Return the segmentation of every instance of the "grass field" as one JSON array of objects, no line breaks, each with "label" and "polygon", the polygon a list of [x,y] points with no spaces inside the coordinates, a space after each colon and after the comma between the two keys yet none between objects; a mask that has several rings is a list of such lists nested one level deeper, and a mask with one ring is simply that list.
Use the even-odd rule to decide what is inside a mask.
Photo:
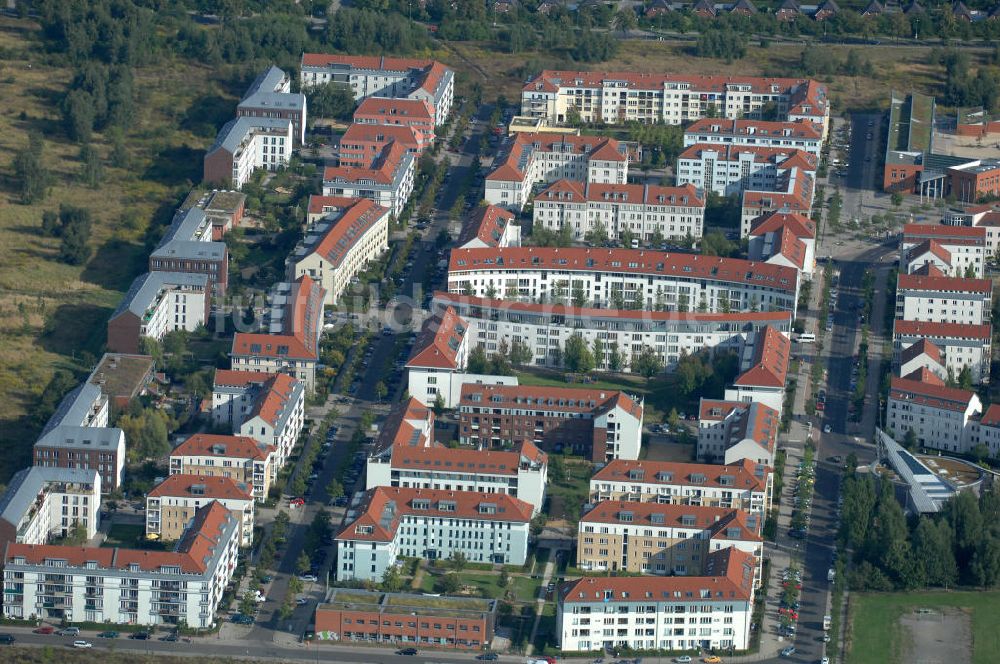
[{"label": "grass field", "polygon": [[956,607],[972,614],[973,664],[991,664],[997,661],[1000,650],[1000,592],[928,592],[922,593],[874,594],[856,594],[851,596],[850,622],[845,660],[849,664],[879,664],[896,663],[903,664],[902,632],[898,622],[901,615],[921,608]]},{"label": "grass field", "polygon": [[[27,464],[37,425],[28,417],[53,372],[61,367],[78,372],[88,371],[105,344],[105,322],[134,277],[144,269],[148,252],[145,241],[150,224],[166,224],[193,182],[200,180],[202,154],[214,137],[206,135],[205,123],[221,125],[222,111],[231,115],[236,96],[223,89],[211,76],[228,74],[180,63],[163,54],[156,66],[135,71],[137,120],[126,136],[132,167],[126,171],[104,164],[104,182],[94,190],[77,181],[79,146],[69,141],[61,130],[58,103],[73,72],[58,63],[39,40],[38,26],[32,22],[0,17],[0,40],[5,58],[0,76],[0,94],[5,110],[0,116],[0,245],[4,248],[4,260],[0,265],[0,432],[0,444],[6,452],[0,464],[0,484],[15,470]],[[62,202],[90,209],[95,219],[90,241],[94,257],[84,266],[69,266],[57,261],[58,240],[40,234],[42,212],[57,209]],[[45,139],[43,161],[55,177],[50,196],[41,204],[27,206],[19,204],[12,168],[14,154],[27,144],[29,131],[40,131]],[[93,145],[105,159],[111,150],[104,136],[95,134]],[[125,211],[136,213],[139,224],[123,225],[120,221]]]},{"label": "grass field", "polygon": [[113,547],[134,548],[142,537],[144,536],[145,530],[144,526],[136,524],[115,524],[110,528],[106,540],[100,546],[107,548]]}]

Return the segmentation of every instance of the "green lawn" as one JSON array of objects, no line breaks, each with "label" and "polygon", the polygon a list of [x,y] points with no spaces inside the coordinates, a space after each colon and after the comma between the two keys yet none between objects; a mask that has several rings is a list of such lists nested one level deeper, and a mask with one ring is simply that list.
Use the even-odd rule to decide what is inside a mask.
[{"label": "green lawn", "polygon": [[523,602],[529,602],[535,600],[538,595],[538,591],[541,584],[541,579],[533,579],[529,577],[512,577],[511,584],[514,590],[516,599]]},{"label": "green lawn", "polygon": [[972,613],[973,664],[989,664],[996,662],[1000,648],[1000,591],[994,592],[942,592],[875,594],[857,594],[851,596],[850,634],[846,657],[847,664],[884,664],[890,662],[902,664],[901,629],[898,624],[899,616],[916,608],[959,607]]},{"label": "green lawn", "polygon": [[145,530],[144,525],[134,524],[113,524],[109,530],[107,538],[101,547],[117,547],[134,548],[140,543],[140,539],[144,538]]}]

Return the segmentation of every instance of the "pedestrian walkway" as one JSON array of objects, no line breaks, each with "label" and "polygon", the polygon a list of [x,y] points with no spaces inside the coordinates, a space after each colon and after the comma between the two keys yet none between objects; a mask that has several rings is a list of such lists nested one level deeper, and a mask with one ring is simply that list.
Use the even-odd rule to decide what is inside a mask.
[{"label": "pedestrian walkway", "polygon": [[550,558],[546,563],[542,578],[542,591],[536,601],[536,614],[525,653],[527,655],[531,655],[533,651],[534,645],[547,597],[546,589],[555,569],[555,556],[550,554]]}]

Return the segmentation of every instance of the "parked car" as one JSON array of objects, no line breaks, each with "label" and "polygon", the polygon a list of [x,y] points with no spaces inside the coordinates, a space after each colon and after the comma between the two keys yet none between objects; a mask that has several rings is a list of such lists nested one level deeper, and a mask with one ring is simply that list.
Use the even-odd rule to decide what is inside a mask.
[{"label": "parked car", "polygon": [[794,646],[788,646],[780,651],[780,655],[783,657],[790,657],[795,654],[796,650],[795,650]]},{"label": "parked car", "polygon": [[56,631],[52,626],[41,626],[32,631],[34,632],[32,633],[45,635],[52,634]]},{"label": "parked car", "polygon": [[14,635],[8,634],[0,634],[0,644],[12,645],[15,641]]},{"label": "parked car", "polygon": [[92,644],[90,642],[83,640],[74,640],[71,647],[83,649],[87,649],[92,648]]},{"label": "parked car", "polygon": [[409,656],[414,656],[418,654],[418,650],[416,648],[408,647],[409,648],[404,648],[397,651],[396,650],[396,654],[400,655]]},{"label": "parked car", "polygon": [[299,579],[304,582],[318,582],[318,577],[313,574],[305,574],[299,576]]},{"label": "parked car", "polygon": [[308,604],[309,600],[306,598],[301,597],[296,599],[296,604],[300,606],[303,606]]},{"label": "parked car", "polygon": [[97,635],[98,638],[111,639],[117,639],[119,636],[119,632],[115,631],[104,631]]},{"label": "parked car", "polygon": [[163,642],[175,642],[179,641],[179,635],[176,633],[171,633],[160,638],[159,640]]},{"label": "parked car", "polygon": [[80,629],[77,627],[69,627],[61,629],[57,633],[58,635],[63,636],[78,636],[80,633]]}]

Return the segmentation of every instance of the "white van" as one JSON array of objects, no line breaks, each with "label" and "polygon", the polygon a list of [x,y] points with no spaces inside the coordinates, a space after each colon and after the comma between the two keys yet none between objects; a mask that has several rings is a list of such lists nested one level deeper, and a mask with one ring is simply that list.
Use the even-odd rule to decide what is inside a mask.
[{"label": "white van", "polygon": [[797,337],[796,341],[800,343],[814,343],[816,340],[815,334],[811,333],[802,333]]}]

